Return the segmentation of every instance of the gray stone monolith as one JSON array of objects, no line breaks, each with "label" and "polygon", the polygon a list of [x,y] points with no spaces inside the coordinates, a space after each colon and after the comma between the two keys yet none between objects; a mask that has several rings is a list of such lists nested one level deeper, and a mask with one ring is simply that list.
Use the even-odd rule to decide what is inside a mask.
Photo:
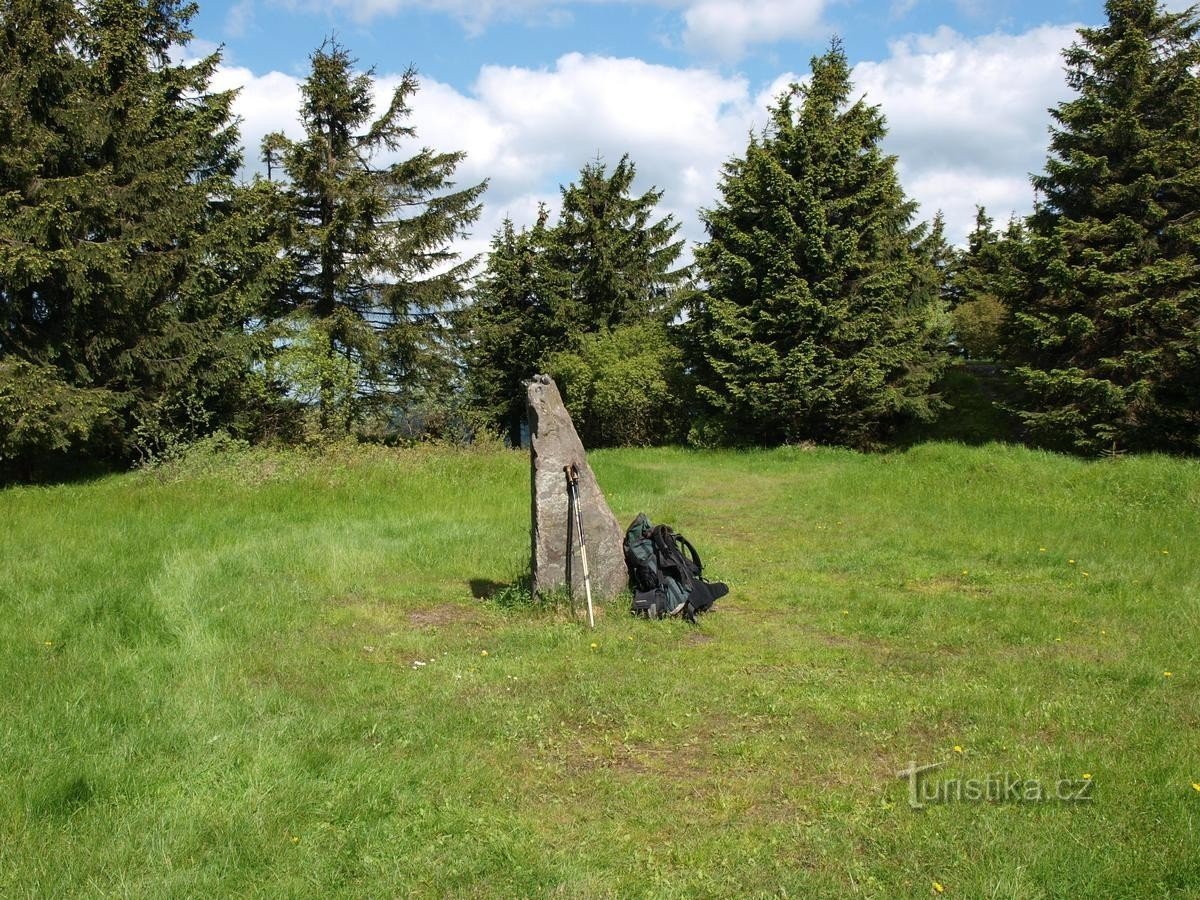
[{"label": "gray stone monolith", "polygon": [[578,538],[573,523],[568,527],[569,502],[568,485],[564,467],[575,464],[579,475],[579,503],[583,518],[593,599],[610,599],[627,589],[628,576],[623,554],[623,530],[610,509],[587,462],[585,451],[556,385],[547,375],[537,375],[527,388],[531,449],[532,512],[532,587],[535,593],[547,593],[567,586],[569,577],[575,596],[583,597],[583,575]]}]

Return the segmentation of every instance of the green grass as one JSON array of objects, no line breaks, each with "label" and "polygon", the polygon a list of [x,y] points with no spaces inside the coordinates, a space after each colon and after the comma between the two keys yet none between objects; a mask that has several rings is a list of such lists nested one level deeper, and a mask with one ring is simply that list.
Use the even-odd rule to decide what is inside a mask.
[{"label": "green grass", "polygon": [[[1154,457],[1087,463],[1019,448],[930,445],[879,457],[832,450],[731,453],[619,450],[593,454],[593,464],[622,522],[642,511],[685,530],[732,592],[700,626],[635,620],[614,604],[590,633],[560,608],[513,607],[473,597],[520,579],[528,548],[528,470],[523,454],[429,450],[338,454],[319,459],[254,451],[69,486],[0,491],[0,896],[265,896],[524,895],[611,896],[929,896],[935,881],[960,897],[1200,896],[1200,513],[1200,465]],[[939,779],[1005,773],[1046,782],[1092,774],[1093,803],[941,803],[915,812],[896,773],[910,763],[946,762]]]}]

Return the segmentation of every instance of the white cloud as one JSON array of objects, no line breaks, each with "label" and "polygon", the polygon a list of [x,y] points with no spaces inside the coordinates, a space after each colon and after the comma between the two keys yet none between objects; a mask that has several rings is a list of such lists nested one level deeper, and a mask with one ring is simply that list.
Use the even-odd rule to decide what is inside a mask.
[{"label": "white cloud", "polygon": [[947,238],[954,243],[962,244],[974,224],[976,207],[983,204],[1001,231],[1013,215],[1025,215],[1031,210],[1033,194],[1029,178],[1025,175],[1000,175],[948,169],[902,172],[906,191],[921,202],[921,217],[928,222],[939,209],[946,216]]},{"label": "white cloud", "polygon": [[822,28],[821,20],[825,0],[697,0],[684,13],[684,42],[689,48],[724,59],[738,59],[749,45],[768,43],[814,35]]},{"label": "white cloud", "polygon": [[567,54],[551,69],[484,66],[468,98],[443,85],[428,82],[414,99],[414,116],[421,138],[434,146],[466,149],[468,157],[460,173],[464,182],[491,177],[486,216],[479,229],[483,241],[507,214],[519,223],[532,223],[539,199],[556,210],[559,185],[574,179],[582,165],[600,156],[612,165],[627,151],[638,168],[639,191],[655,185],[664,190],[662,212],[675,214],[690,241],[702,237],[695,210],[711,201],[722,162],[742,147],[759,114],[756,100],[744,78],[727,78],[705,69],[681,69],[650,64],[639,60]]},{"label": "white cloud", "polygon": [[234,113],[241,118],[241,133],[247,169],[257,170],[262,138],[269,132],[281,131],[293,138],[299,137],[302,133],[299,121],[300,80],[276,71],[259,76],[244,67],[221,66],[213,79],[213,89],[220,91],[238,89],[239,93],[234,102]]},{"label": "white cloud", "polygon": [[[490,179],[484,214],[469,249],[481,249],[506,214],[522,225],[533,222],[538,201],[557,207],[559,185],[573,179],[582,165],[598,156],[613,164],[627,151],[638,168],[638,190],[656,185],[664,190],[663,213],[674,213],[691,241],[702,237],[695,211],[712,200],[722,162],[744,148],[748,132],[762,122],[766,96],[755,95],[742,77],[724,77],[712,70],[664,67],[637,60],[567,54],[551,69],[484,66],[469,94],[436,81],[425,80],[412,102],[418,145],[468,153],[455,178],[462,185]],[[243,68],[222,68],[214,87],[244,86],[234,108],[241,119],[248,166],[255,169],[261,136],[276,129],[298,137],[299,79],[276,71],[260,77]],[[377,82],[377,110],[397,83],[398,76],[381,76]]]},{"label": "white cloud", "polygon": [[[491,179],[483,217],[463,251],[481,252],[505,215],[520,225],[533,223],[539,201],[557,208],[559,185],[573,179],[582,165],[599,155],[613,164],[627,151],[639,169],[639,191],[655,185],[665,191],[661,210],[675,214],[689,240],[703,239],[697,210],[714,202],[722,164],[732,155],[743,152],[749,132],[764,125],[767,105],[798,76],[786,72],[764,87],[705,68],[675,68],[642,61],[576,54],[563,55],[552,68],[484,66],[469,92],[427,79],[412,101],[419,145],[468,153],[456,176],[460,185]],[[1024,34],[969,39],[946,30],[896,43],[885,61],[861,63],[854,70],[856,89],[883,107],[890,127],[886,148],[900,157],[902,182],[927,219],[939,208],[946,213],[951,239],[962,240],[973,222],[975,203],[984,203],[998,221],[1030,211],[1032,196],[1027,174],[1042,169],[1047,141],[1048,109],[1066,95],[1059,52],[1075,35],[1071,28],[1039,28]],[[243,86],[235,107],[242,120],[249,164],[254,167],[262,134],[279,129],[298,137],[299,79],[279,72],[257,75],[244,68],[224,67],[214,87]],[[380,107],[400,76],[382,76],[377,83]]]},{"label": "white cloud", "polygon": [[862,63],[854,68],[855,86],[873,103],[881,105],[890,126],[886,146],[899,157],[902,178],[909,193],[922,203],[922,214],[929,218],[939,208],[945,211],[953,238],[960,239],[972,222],[975,203],[983,202],[998,221],[1029,210],[1033,201],[1028,175],[1043,168],[1048,141],[1049,109],[1068,96],[1060,51],[1077,36],[1074,26],[1044,27],[1018,35],[997,34],[970,39],[944,28],[932,35],[911,37],[893,44],[888,60]]}]

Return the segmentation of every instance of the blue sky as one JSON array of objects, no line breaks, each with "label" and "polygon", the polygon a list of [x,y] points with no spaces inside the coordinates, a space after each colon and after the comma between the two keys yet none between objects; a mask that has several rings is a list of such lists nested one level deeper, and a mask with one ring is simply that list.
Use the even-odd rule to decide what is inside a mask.
[{"label": "blue sky", "polygon": [[[195,23],[198,37],[226,45],[228,61],[260,71],[304,73],[307,55],[328,33],[335,32],[367,64],[391,72],[413,63],[423,74],[464,89],[470,86],[482,64],[546,66],[568,51],[637,59],[670,66],[704,65],[743,74],[759,84],[770,83],[780,72],[802,68],[813,53],[821,51],[832,34],[842,35],[852,60],[875,60],[885,56],[891,40],[914,33],[932,33],[944,26],[968,36],[998,32],[1018,34],[1039,25],[1096,22],[1102,18],[1102,3],[1091,0],[1063,0],[1048,3],[1029,0],[844,0],[820,4],[803,0],[761,5],[791,8],[796,25],[771,29],[779,38],[767,37],[751,26],[733,26],[727,32],[750,31],[742,54],[716,40],[711,27],[689,29],[687,13],[703,5],[668,0],[568,2],[515,1],[487,10],[490,4],[432,0],[378,0],[308,3],[291,0],[206,0]],[[720,6],[745,9],[754,3],[713,4],[714,20],[720,22]]]},{"label": "blue sky", "polygon": [[902,181],[927,218],[944,209],[953,239],[962,240],[981,201],[999,221],[1029,211],[1033,198],[1028,178],[1044,162],[1049,107],[1067,97],[1059,54],[1081,24],[1099,24],[1105,16],[1098,0],[581,0],[200,0],[195,50],[224,45],[224,63],[217,86],[241,88],[238,106],[251,167],[262,135],[278,128],[298,135],[295,108],[309,53],[331,32],[379,77],[380,100],[410,63],[423,76],[412,119],[422,145],[467,152],[461,180],[491,179],[485,214],[463,251],[479,252],[504,216],[530,223],[539,202],[555,203],[560,185],[597,155],[614,161],[628,151],[638,168],[641,184],[664,189],[663,210],[677,216],[689,241],[703,238],[696,210],[714,201],[721,162],[744,149],[747,134],[764,122],[766,105],[787,83],[804,75],[810,58],[840,34],[853,64],[856,88],[886,113],[891,130],[886,147],[899,156]]}]

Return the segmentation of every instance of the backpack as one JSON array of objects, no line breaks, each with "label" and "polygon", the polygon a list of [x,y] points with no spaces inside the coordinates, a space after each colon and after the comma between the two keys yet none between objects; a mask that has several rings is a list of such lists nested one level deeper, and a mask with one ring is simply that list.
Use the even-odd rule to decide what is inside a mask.
[{"label": "backpack", "polygon": [[631,606],[631,613],[655,619],[665,616],[681,615],[685,620],[694,623],[697,614],[708,611],[718,599],[728,593],[728,586],[719,582],[708,582],[702,576],[702,562],[694,546],[684,537],[665,525],[654,526],[642,512],[628,528],[624,541],[624,552],[634,596]]}]

